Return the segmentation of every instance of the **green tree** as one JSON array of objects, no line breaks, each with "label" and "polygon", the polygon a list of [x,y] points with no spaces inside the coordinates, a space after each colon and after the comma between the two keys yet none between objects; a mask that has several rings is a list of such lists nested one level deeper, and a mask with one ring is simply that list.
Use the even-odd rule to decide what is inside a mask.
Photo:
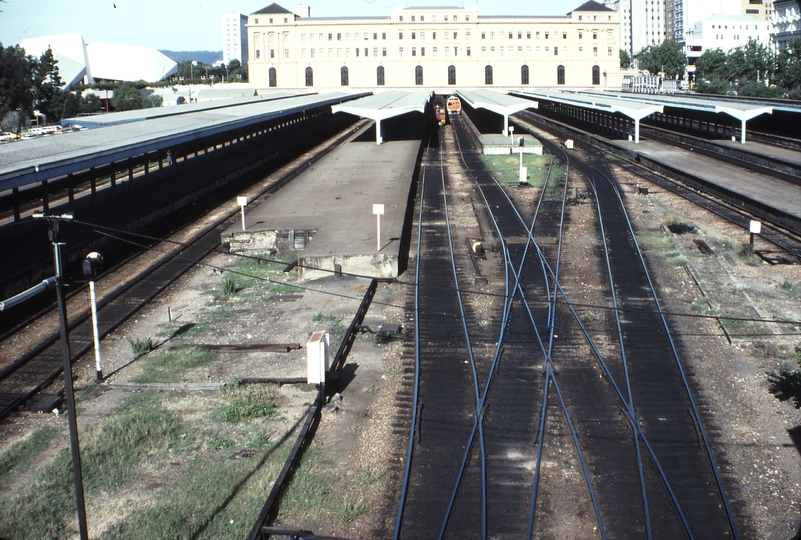
[{"label": "green tree", "polygon": [[700,82],[714,78],[727,80],[728,78],[726,63],[727,56],[725,52],[719,48],[714,49],[708,49],[696,60],[695,67],[695,73],[696,81]]},{"label": "green tree", "polygon": [[80,109],[79,110],[80,97],[80,93],[67,92],[65,97],[63,106],[62,113],[63,118],[72,118],[78,116]]},{"label": "green tree", "polygon": [[144,108],[143,98],[136,86],[130,83],[121,83],[116,86],[111,102],[111,105],[115,111],[135,110]]},{"label": "green tree", "polygon": [[103,104],[101,99],[97,95],[93,94],[90,94],[86,96],[82,96],[79,105],[79,114],[93,114],[101,112],[103,109]]},{"label": "green tree", "polygon": [[775,76],[775,81],[792,99],[801,99],[801,40],[796,39],[791,41],[784,50],[780,51],[778,55],[776,64],[777,68]]},{"label": "green tree", "polygon": [[660,74],[672,78],[681,78],[686,70],[687,60],[682,46],[674,40],[666,40],[662,44],[655,46],[649,46],[642,50],[637,56],[639,67],[641,69],[655,75]]},{"label": "green tree", "polygon": [[35,63],[33,71],[33,85],[35,93],[34,105],[46,118],[48,122],[56,122],[61,120],[65,96],[61,88],[63,84],[59,74],[58,61],[54,58],[52,50],[48,48],[41,56],[39,61]]},{"label": "green tree", "polygon": [[3,48],[0,43],[0,116],[20,108],[27,112],[26,116],[30,112],[34,97],[33,87],[32,83],[35,60],[26,54],[24,49],[17,46]]},{"label": "green tree", "polygon": [[730,80],[739,79],[738,86],[743,87],[749,82],[769,82],[775,70],[775,59],[771,49],[754,40],[750,40],[747,44],[731,50],[727,55],[726,63]]},{"label": "green tree", "polygon": [[695,88],[695,92],[706,94],[712,94],[725,95],[730,93],[732,89],[732,84],[727,80],[713,74],[710,79],[697,80]]},{"label": "green tree", "polygon": [[631,57],[627,51],[623,49],[620,49],[619,53],[620,65],[621,69],[628,69],[631,65]]}]

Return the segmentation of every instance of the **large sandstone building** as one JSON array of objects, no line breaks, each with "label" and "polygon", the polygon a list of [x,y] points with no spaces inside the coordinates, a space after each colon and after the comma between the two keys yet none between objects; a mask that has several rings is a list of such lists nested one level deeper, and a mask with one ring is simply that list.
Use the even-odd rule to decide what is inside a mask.
[{"label": "large sandstone building", "polygon": [[620,87],[619,49],[619,23],[617,13],[594,1],[589,1],[564,16],[480,16],[475,8],[445,7],[412,7],[390,11],[389,17],[311,17],[309,6],[296,5],[291,12],[275,3],[249,16],[247,26],[249,81],[259,88],[357,91],[424,87],[444,94],[454,89],[547,87],[562,88]]}]

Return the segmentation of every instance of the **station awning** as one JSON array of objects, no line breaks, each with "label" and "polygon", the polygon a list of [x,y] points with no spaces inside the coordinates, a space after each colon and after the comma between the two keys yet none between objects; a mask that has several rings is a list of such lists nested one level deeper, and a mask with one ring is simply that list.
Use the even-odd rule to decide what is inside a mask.
[{"label": "station awning", "polygon": [[[679,96],[667,96],[647,94],[635,94],[617,93],[606,96],[625,101],[657,104],[668,107],[721,114],[726,114],[741,122],[741,142],[746,143],[746,122],[763,114],[772,114],[774,107],[759,104],[717,99]],[[597,97],[600,93],[586,92],[581,95]]]},{"label": "station awning", "polygon": [[655,113],[663,113],[664,105],[636,101],[626,100],[592,94],[586,94],[563,92],[555,92],[537,91],[521,92],[515,91],[511,93],[539,99],[610,113],[619,113],[633,120],[635,124],[635,134],[634,139],[635,143],[639,143],[639,124],[641,119]]},{"label": "station awning", "polygon": [[508,120],[509,116],[518,112],[531,108],[538,108],[538,103],[529,99],[525,99],[488,90],[479,90],[467,91],[457,90],[456,94],[458,95],[460,99],[474,109],[482,108],[503,116],[504,118],[504,128],[503,135],[508,136]]},{"label": "station awning", "polygon": [[332,106],[332,113],[343,112],[357,116],[374,120],[376,124],[376,143],[380,145],[383,141],[383,136],[381,128],[381,121],[390,118],[412,112],[424,113],[427,105],[433,95],[432,91],[421,90],[417,91],[392,90]]}]

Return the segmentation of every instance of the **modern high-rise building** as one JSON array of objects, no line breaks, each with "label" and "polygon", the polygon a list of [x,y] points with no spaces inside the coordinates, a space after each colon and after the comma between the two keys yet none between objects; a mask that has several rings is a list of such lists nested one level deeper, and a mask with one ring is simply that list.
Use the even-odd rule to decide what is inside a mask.
[{"label": "modern high-rise building", "polygon": [[773,27],[773,31],[772,38],[778,50],[784,50],[792,40],[801,39],[801,14],[799,8],[799,4],[794,0],[775,0],[771,20]]},{"label": "modern high-rise building", "polygon": [[627,51],[631,57],[635,52],[632,46],[631,6],[633,0],[605,0],[604,5],[618,14],[619,26],[620,45],[621,49]]},{"label": "modern high-rise building", "polygon": [[666,33],[665,0],[632,0],[631,6],[632,48],[635,54],[647,47],[660,45],[664,41],[669,38]]},{"label": "modern high-rise building", "polygon": [[234,59],[239,60],[242,66],[247,66],[248,60],[248,56],[247,25],[248,19],[247,15],[235,13],[224,13],[222,16],[222,28],[223,60],[226,66]]},{"label": "modern high-rise building", "polygon": [[620,85],[618,15],[600,3],[590,0],[563,16],[480,16],[476,8],[448,7],[412,7],[391,10],[386,17],[311,17],[307,6],[293,6],[292,12],[274,3],[250,15],[247,27],[249,46],[249,81],[258,87],[366,90],[421,87],[444,93],[456,88],[597,87]]}]

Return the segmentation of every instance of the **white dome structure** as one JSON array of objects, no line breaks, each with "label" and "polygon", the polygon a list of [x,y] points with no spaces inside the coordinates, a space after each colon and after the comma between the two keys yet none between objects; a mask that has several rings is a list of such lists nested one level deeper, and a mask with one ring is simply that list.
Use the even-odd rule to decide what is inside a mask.
[{"label": "white dome structure", "polygon": [[58,35],[24,39],[18,45],[25,50],[27,54],[38,58],[50,48],[53,52],[54,57],[58,62],[59,75],[65,87],[69,87],[77,82],[81,81],[86,76],[87,68],[87,55],[86,46],[80,33]]},{"label": "white dome structure", "polygon": [[94,79],[100,79],[120,81],[134,81],[143,80],[149,82],[159,81],[177,73],[177,63],[154,48],[148,47],[130,46],[107,43],[89,43],[86,47],[89,60],[88,67],[88,75]]},{"label": "white dome structure", "polygon": [[154,48],[104,43],[85,43],[81,34],[75,33],[26,39],[21,41],[19,45],[30,55],[39,58],[49,47],[58,63],[59,74],[66,88],[82,80],[87,83],[92,83],[97,79],[120,81],[136,81],[157,82],[177,73],[177,63]]}]

